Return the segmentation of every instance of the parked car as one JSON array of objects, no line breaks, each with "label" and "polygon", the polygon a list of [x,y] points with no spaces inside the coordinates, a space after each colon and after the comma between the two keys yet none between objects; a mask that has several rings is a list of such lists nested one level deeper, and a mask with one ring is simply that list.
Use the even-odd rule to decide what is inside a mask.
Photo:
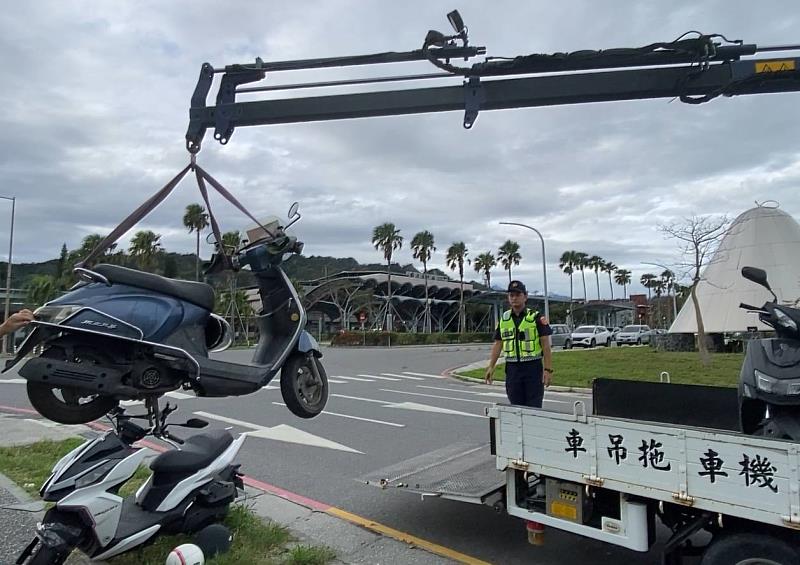
[{"label": "parked car", "polygon": [[649,326],[645,325],[629,325],[622,328],[618,335],[616,340],[619,345],[627,344],[631,345],[638,344],[649,343],[651,338],[651,330]]},{"label": "parked car", "polygon": [[551,324],[550,328],[554,331],[551,337],[551,345],[561,347],[565,349],[570,349],[572,346],[571,332],[566,324]]},{"label": "parked car", "polygon": [[593,347],[600,345],[609,346],[611,341],[610,338],[611,334],[604,326],[580,326],[571,333],[572,346]]},{"label": "parked car", "polygon": [[618,334],[621,330],[621,328],[619,327],[606,327],[610,334],[610,341],[615,342]]}]

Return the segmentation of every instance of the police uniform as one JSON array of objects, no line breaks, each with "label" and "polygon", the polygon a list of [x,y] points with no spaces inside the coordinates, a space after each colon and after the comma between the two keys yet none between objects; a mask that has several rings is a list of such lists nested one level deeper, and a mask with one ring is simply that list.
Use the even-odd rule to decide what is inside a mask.
[{"label": "police uniform", "polygon": [[[496,341],[502,341],[502,352],[505,358],[505,382],[507,394],[510,404],[519,405],[541,408],[544,394],[542,348],[540,337],[552,335],[552,330],[546,320],[539,312],[526,307],[518,316],[510,309],[504,312],[497,327],[494,337]],[[513,281],[509,286],[509,292],[526,292],[524,285],[518,281]]]}]

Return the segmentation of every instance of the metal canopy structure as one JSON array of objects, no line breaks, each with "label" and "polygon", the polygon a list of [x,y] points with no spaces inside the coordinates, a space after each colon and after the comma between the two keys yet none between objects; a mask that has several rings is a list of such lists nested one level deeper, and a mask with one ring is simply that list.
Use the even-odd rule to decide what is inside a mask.
[{"label": "metal canopy structure", "polygon": [[[756,57],[763,53],[800,51],[800,45],[761,46],[730,40],[719,34],[700,34],[636,48],[526,55],[509,59],[490,58],[465,68],[453,65],[450,61],[484,55],[486,48],[469,46],[466,27],[456,11],[447,15],[456,33],[449,36],[432,30],[427,33],[421,50],[288,61],[236,64],[217,69],[208,63],[203,64],[192,99],[185,143],[191,154],[199,153],[206,130],[214,128],[214,139],[226,145],[237,127],[453,111],[464,111],[463,127],[471,129],[480,111],[502,109],[674,97],[691,104],[703,103],[717,97],[800,91],[800,58],[793,56],[778,58]],[[388,64],[426,60],[444,72],[268,86],[244,87],[240,85],[259,82],[275,72],[294,70]],[[237,101],[237,94],[270,91],[440,79],[449,77],[462,81],[458,85],[255,101]],[[222,74],[214,106],[206,105],[216,74]],[[490,79],[508,75],[536,75],[522,78]]]}]

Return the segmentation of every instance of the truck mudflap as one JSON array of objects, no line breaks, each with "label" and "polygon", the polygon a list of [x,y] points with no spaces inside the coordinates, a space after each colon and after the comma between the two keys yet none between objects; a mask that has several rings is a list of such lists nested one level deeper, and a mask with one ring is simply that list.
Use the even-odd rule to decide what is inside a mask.
[{"label": "truck mudflap", "polygon": [[505,473],[496,469],[496,457],[491,453],[489,443],[458,443],[372,472],[360,479],[365,483],[384,489],[395,488],[418,494],[422,497],[435,497],[477,504],[485,504],[502,510],[506,477]]}]

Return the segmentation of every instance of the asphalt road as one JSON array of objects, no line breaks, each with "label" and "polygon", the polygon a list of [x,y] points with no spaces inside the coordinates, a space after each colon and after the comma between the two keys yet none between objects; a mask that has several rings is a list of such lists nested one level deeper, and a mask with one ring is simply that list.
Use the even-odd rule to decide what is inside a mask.
[{"label": "asphalt road", "polygon": [[[547,530],[545,547],[530,547],[522,521],[483,506],[436,499],[420,500],[417,496],[393,489],[381,490],[356,480],[372,471],[463,441],[488,441],[488,420],[483,416],[484,408],[505,398],[502,387],[468,383],[441,377],[446,369],[488,358],[488,347],[446,347],[325,349],[323,362],[330,379],[330,397],[325,413],[309,421],[294,417],[283,404],[277,382],[250,396],[222,399],[200,399],[183,395],[172,398],[181,408],[172,421],[197,414],[211,421],[212,427],[232,427],[234,432],[251,432],[240,455],[243,472],[264,482],[340,508],[488,562],[509,564],[526,563],[554,564],[569,561],[590,565],[624,561],[630,565],[657,563],[657,553],[641,554],[551,529]],[[14,373],[0,376],[0,404],[20,407],[29,406]],[[573,396],[547,392],[544,408],[562,411],[571,410]],[[246,362],[251,354],[247,349],[225,352],[222,357],[238,362]]]}]

